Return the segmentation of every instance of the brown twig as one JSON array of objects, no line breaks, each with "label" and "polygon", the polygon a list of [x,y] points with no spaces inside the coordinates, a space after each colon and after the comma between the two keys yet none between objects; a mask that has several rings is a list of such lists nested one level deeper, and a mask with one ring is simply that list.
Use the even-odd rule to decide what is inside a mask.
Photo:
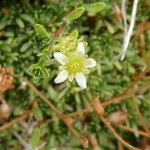
[{"label": "brown twig", "polygon": [[140,36],[139,49],[140,55],[144,58],[145,62],[149,62],[148,61],[145,54],[145,38],[144,33],[141,33]]},{"label": "brown twig", "polygon": [[113,103],[118,103],[125,99],[126,98],[132,96],[132,95],[137,93],[141,91],[147,87],[150,87],[150,82],[148,82],[142,85],[138,88],[132,90],[128,90],[128,92],[126,92],[114,98],[112,98],[102,103],[102,106],[106,106]]},{"label": "brown twig", "polygon": [[108,129],[115,137],[120,143],[126,147],[131,150],[140,150],[140,149],[133,146],[129,144],[120,137],[114,129],[103,115],[104,110],[103,109],[103,108],[98,99],[99,98],[96,98],[92,100],[91,103],[91,104],[95,111],[97,115],[100,119],[105,125]]},{"label": "brown twig", "polygon": [[132,81],[129,85],[128,87],[131,88],[135,83],[141,79],[149,72],[150,72],[150,62],[145,69],[143,69],[145,70],[137,74],[132,77]]},{"label": "brown twig", "polygon": [[80,117],[82,115],[93,111],[92,107],[87,107],[89,108],[85,108],[80,111],[69,113],[63,115],[66,115],[71,117],[75,117],[79,116]]},{"label": "brown twig", "polygon": [[73,128],[72,123],[72,118],[69,116],[64,115],[61,111],[50,102],[51,101],[47,99],[34,85],[27,80],[26,81],[28,86],[42,99],[53,111],[57,114],[58,118],[62,120],[66,125],[68,127],[69,131],[71,131],[74,136],[77,137],[77,138],[83,146],[84,147],[88,147],[88,140],[83,136],[82,136]]},{"label": "brown twig", "polygon": [[92,150],[98,150],[99,148],[97,140],[94,134],[89,134],[89,139],[92,146]]},{"label": "brown twig", "polygon": [[[122,125],[119,125],[117,126],[125,130],[132,132],[136,134],[137,133],[144,136],[149,137],[150,137],[150,135],[148,133],[141,131],[132,129],[128,127],[126,127]],[[70,115],[72,117],[78,117],[76,116],[80,117],[80,115],[84,113],[88,113],[92,111],[89,111],[89,109],[92,110],[92,108],[86,108],[84,109],[79,112],[78,112],[63,114],[69,116]],[[85,110],[86,110],[86,111],[85,112]],[[81,114],[81,112],[82,112],[82,113]]]},{"label": "brown twig", "polygon": [[146,137],[150,138],[150,134],[147,133],[143,131],[137,130],[127,127],[123,125],[120,125],[116,126],[124,130],[131,132],[135,134],[139,134]]},{"label": "brown twig", "polygon": [[10,127],[14,124],[23,120],[29,116],[30,112],[26,112],[26,113],[19,117],[13,120],[8,123],[7,123],[0,127],[0,132]]},{"label": "brown twig", "polygon": [[62,23],[59,28],[54,34],[53,37],[48,46],[48,48],[49,50],[57,38],[61,35],[65,28],[65,23]]},{"label": "brown twig", "polygon": [[118,150],[123,150],[123,147],[121,143],[120,142],[119,140],[118,143]]},{"label": "brown twig", "polygon": [[[58,37],[62,34],[65,28],[66,24],[66,22],[63,22],[58,29],[54,34],[53,37],[48,46],[48,49],[50,49],[53,44]],[[71,9],[68,11],[68,13],[73,10]],[[55,19],[55,18],[54,17],[54,19]]]},{"label": "brown twig", "polygon": [[141,55],[144,59],[146,63],[149,63],[149,61],[145,53],[145,44],[144,31],[145,33],[148,28],[149,30],[150,25],[150,21],[146,20],[146,21],[141,22],[138,27],[137,31],[133,39],[132,40],[133,43],[138,37],[140,39],[139,46],[139,51]]},{"label": "brown twig", "polygon": [[[101,103],[102,106],[106,106],[114,103],[118,103],[125,99],[126,98],[132,96],[134,94],[138,93],[138,92],[143,90],[145,88],[150,86],[150,82],[148,82],[142,85],[138,88],[136,89],[130,90],[130,92],[123,93],[118,96],[107,100]],[[89,106],[88,108],[85,108],[80,111],[71,113],[69,113],[63,114],[66,116],[75,117],[79,116],[78,117],[82,115],[83,114],[85,114],[93,111],[93,108]]]},{"label": "brown twig", "polygon": [[138,25],[138,29],[135,31],[137,31],[133,39],[132,38],[132,42],[136,42],[135,41],[139,36],[140,34],[144,32],[148,29],[149,29],[150,25],[150,21],[147,20],[142,22]]},{"label": "brown twig", "polygon": [[32,83],[27,80],[26,81],[27,85],[41,98],[54,112],[58,115],[59,115],[63,114],[59,111],[60,110],[56,108],[50,101],[51,100],[49,100],[36,88]]},{"label": "brown twig", "polygon": [[141,113],[138,105],[137,100],[134,94],[132,97],[134,104],[138,117],[140,120],[140,122],[146,132],[150,134],[150,131],[146,123],[145,122],[145,121]]},{"label": "brown twig", "polygon": [[[83,110],[79,112],[75,112],[70,114],[64,114],[57,109],[41,92],[32,84],[28,81],[26,81],[28,86],[35,91],[38,96],[58,115],[59,119],[60,119],[66,124],[68,128],[79,140],[84,147],[87,147],[88,143],[88,140],[84,137],[79,135],[76,131],[72,126],[72,119],[70,117],[81,115],[81,114],[91,112],[92,110],[92,108],[86,108]],[[148,82],[144,84],[143,85],[136,89],[130,90],[129,92],[121,94],[121,95],[112,99],[110,99],[106,101],[101,104],[102,106],[106,106],[113,103],[117,103],[121,101],[127,97],[131,96],[136,93],[144,89],[146,88],[144,87],[148,87],[150,86],[150,82]],[[111,130],[109,129],[114,134],[117,139],[121,140],[122,144],[129,148],[135,148],[131,146],[123,140],[123,141],[119,138],[121,138],[120,136],[116,134],[115,130],[112,128],[110,124],[108,126],[108,122],[102,115],[101,119],[105,125],[106,123],[107,125],[107,127],[112,129]],[[104,110],[99,110],[99,105],[95,105],[95,106],[97,113],[98,114],[102,114],[100,113]],[[135,150],[139,150],[137,149],[132,149]]]}]

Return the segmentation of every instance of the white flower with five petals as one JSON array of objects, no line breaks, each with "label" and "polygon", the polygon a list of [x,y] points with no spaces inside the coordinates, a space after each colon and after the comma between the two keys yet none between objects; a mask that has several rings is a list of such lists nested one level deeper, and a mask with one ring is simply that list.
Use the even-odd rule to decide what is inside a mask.
[{"label": "white flower with five petals", "polygon": [[55,83],[61,83],[68,79],[70,80],[68,81],[73,81],[74,77],[77,82],[77,84],[82,88],[80,89],[85,89],[87,87],[86,84],[86,77],[83,75],[88,73],[88,68],[91,68],[96,66],[96,62],[95,60],[91,58],[87,58],[87,56],[85,56],[85,47],[83,42],[79,42],[77,48],[76,52],[72,55],[69,57],[65,56],[64,54],[60,52],[55,52],[54,54],[54,58],[61,64],[60,68],[59,66],[60,72],[55,79]]}]

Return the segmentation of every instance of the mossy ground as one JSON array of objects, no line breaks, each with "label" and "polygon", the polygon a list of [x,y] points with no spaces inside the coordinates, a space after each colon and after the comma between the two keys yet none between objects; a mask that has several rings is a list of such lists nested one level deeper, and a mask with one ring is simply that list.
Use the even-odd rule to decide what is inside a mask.
[{"label": "mossy ground", "polygon": [[[12,109],[11,115],[5,120],[1,120],[0,125],[2,126],[21,115],[26,110],[32,111],[32,115],[26,119],[19,123],[14,124],[7,129],[0,131],[0,150],[21,150],[22,147],[19,141],[14,137],[13,132],[17,132],[27,142],[31,141],[31,133],[29,133],[29,128],[37,126],[41,132],[39,144],[46,140],[45,150],[55,149],[74,150],[79,150],[84,149],[76,138],[72,135],[63,122],[57,119],[56,115],[27,85],[23,85],[25,79],[33,81],[27,69],[38,60],[37,54],[42,50],[45,45],[47,39],[44,41],[37,36],[34,30],[34,24],[38,23],[41,24],[51,33],[55,32],[59,27],[64,16],[68,9],[83,5],[84,0],[74,1],[70,0],[54,1],[42,1],[38,0],[30,2],[25,0],[19,1],[9,1],[3,0],[0,3],[0,64],[3,68],[8,66],[14,68],[14,88],[3,93],[6,101]],[[87,91],[93,96],[98,96],[102,102],[119,95],[128,89],[128,85],[132,82],[133,76],[143,71],[150,62],[150,31],[146,25],[142,26],[145,22],[149,23],[150,15],[150,0],[139,1],[137,18],[133,34],[125,60],[120,62],[117,58],[123,38],[123,28],[122,23],[118,19],[115,7],[121,5],[119,0],[101,0],[106,4],[106,8],[100,13],[95,16],[91,16],[86,13],[79,19],[71,23],[68,31],[78,28],[80,35],[83,35],[88,44],[87,51],[88,55],[96,60],[97,64],[96,68],[92,70],[88,78],[88,87]],[[67,82],[60,85],[55,85],[53,81],[56,75],[57,70],[55,65],[48,67],[50,74],[50,79],[42,79],[36,87],[54,104],[64,113],[79,111],[90,105],[86,92],[80,91],[75,82],[71,85]],[[115,138],[99,120],[94,111],[81,117],[74,118],[74,126],[79,133],[87,136],[93,134],[96,138],[99,149],[106,150],[117,150],[117,141]],[[128,113],[128,118],[125,123],[126,126],[138,130],[144,130],[141,122],[138,117],[132,97],[124,97],[125,100],[116,104],[111,104],[105,107],[105,117],[114,112],[120,110]],[[150,128],[150,88],[146,88],[135,95],[142,115],[147,126]],[[127,142],[136,147],[142,147],[144,143],[145,138],[138,134],[131,133],[120,128],[116,128],[117,131]],[[141,85],[150,81],[148,72],[141,80],[135,83],[131,90],[137,88]],[[132,7],[132,3],[130,0],[127,5],[127,11],[130,15]],[[144,49],[142,46],[141,33],[144,38]],[[54,118],[54,122],[48,123],[49,118]],[[139,33],[141,25],[144,29]],[[92,143],[88,149],[93,149]],[[95,2],[91,0],[84,2]],[[128,20],[131,18],[128,15]]]}]

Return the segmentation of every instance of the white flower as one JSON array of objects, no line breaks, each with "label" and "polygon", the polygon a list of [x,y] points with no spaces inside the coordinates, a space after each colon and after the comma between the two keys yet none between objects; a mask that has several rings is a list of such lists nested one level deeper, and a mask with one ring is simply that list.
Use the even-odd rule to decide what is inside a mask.
[{"label": "white flower", "polygon": [[82,88],[80,89],[85,89],[86,87],[86,79],[84,75],[84,73],[88,73],[88,68],[91,68],[96,66],[96,62],[95,60],[90,58],[86,58],[85,53],[85,49],[84,44],[83,42],[79,42],[77,48],[77,49],[73,56],[72,54],[70,57],[65,56],[64,54],[60,52],[55,52],[54,54],[54,58],[62,65],[58,68],[61,70],[60,72],[55,79],[55,83],[61,83],[68,79],[71,81],[75,78],[75,79],[77,82],[77,84]]}]

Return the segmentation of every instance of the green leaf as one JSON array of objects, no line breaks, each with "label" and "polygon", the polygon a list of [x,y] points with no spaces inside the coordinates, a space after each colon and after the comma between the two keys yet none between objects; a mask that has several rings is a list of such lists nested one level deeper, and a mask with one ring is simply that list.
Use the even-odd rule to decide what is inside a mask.
[{"label": "green leaf", "polygon": [[11,21],[7,18],[9,17],[5,15],[2,19],[1,17],[0,26],[0,30],[4,29],[6,26],[6,24],[7,26],[9,21]]},{"label": "green leaf", "polygon": [[79,32],[78,34],[78,30],[74,30],[70,35],[69,33],[69,36],[74,38],[77,39]]},{"label": "green leaf", "polygon": [[49,34],[48,33],[42,25],[38,24],[36,24],[35,27],[35,31],[40,35],[44,36],[49,37]]},{"label": "green leaf", "polygon": [[20,18],[21,18],[26,21],[32,24],[34,24],[34,20],[33,19],[30,15],[26,14],[20,14]]},{"label": "green leaf", "polygon": [[11,49],[12,51],[11,45],[5,42],[3,42],[1,46],[0,44],[0,49],[5,51],[6,52],[11,52]]},{"label": "green leaf", "polygon": [[33,44],[29,41],[30,42],[25,43],[21,46],[20,51],[23,52],[27,51],[32,45]]},{"label": "green leaf", "polygon": [[37,54],[38,57],[42,57],[44,60],[49,59],[49,57],[51,53],[47,48],[46,48],[42,50],[42,52]]},{"label": "green leaf", "polygon": [[49,74],[48,70],[44,67],[42,67],[41,69],[42,73],[43,71],[44,77],[49,78],[50,75]]},{"label": "green leaf", "polygon": [[81,7],[77,8],[69,14],[66,18],[66,20],[70,22],[78,18],[83,14],[85,10],[84,7]]},{"label": "green leaf", "polygon": [[31,146],[34,148],[38,146],[40,142],[40,129],[36,127],[33,131],[33,132],[30,142]]},{"label": "green leaf", "polygon": [[7,31],[4,33],[5,37],[14,37],[14,32],[12,31]]},{"label": "green leaf", "polygon": [[36,106],[34,109],[34,113],[33,113],[36,120],[39,121],[43,120],[43,115],[42,111],[39,106]]},{"label": "green leaf", "polygon": [[103,22],[105,23],[109,33],[112,34],[116,33],[115,32],[115,30],[113,26],[114,25],[110,25],[112,24],[107,21]]},{"label": "green leaf", "polygon": [[16,21],[17,25],[21,28],[24,28],[24,22],[19,18],[17,18]]},{"label": "green leaf", "polygon": [[99,12],[103,9],[104,9],[105,5],[104,3],[100,2],[94,2],[96,3],[92,3],[88,5],[84,5],[86,6],[84,7],[87,12],[88,10],[88,13],[93,14],[95,14]]}]

